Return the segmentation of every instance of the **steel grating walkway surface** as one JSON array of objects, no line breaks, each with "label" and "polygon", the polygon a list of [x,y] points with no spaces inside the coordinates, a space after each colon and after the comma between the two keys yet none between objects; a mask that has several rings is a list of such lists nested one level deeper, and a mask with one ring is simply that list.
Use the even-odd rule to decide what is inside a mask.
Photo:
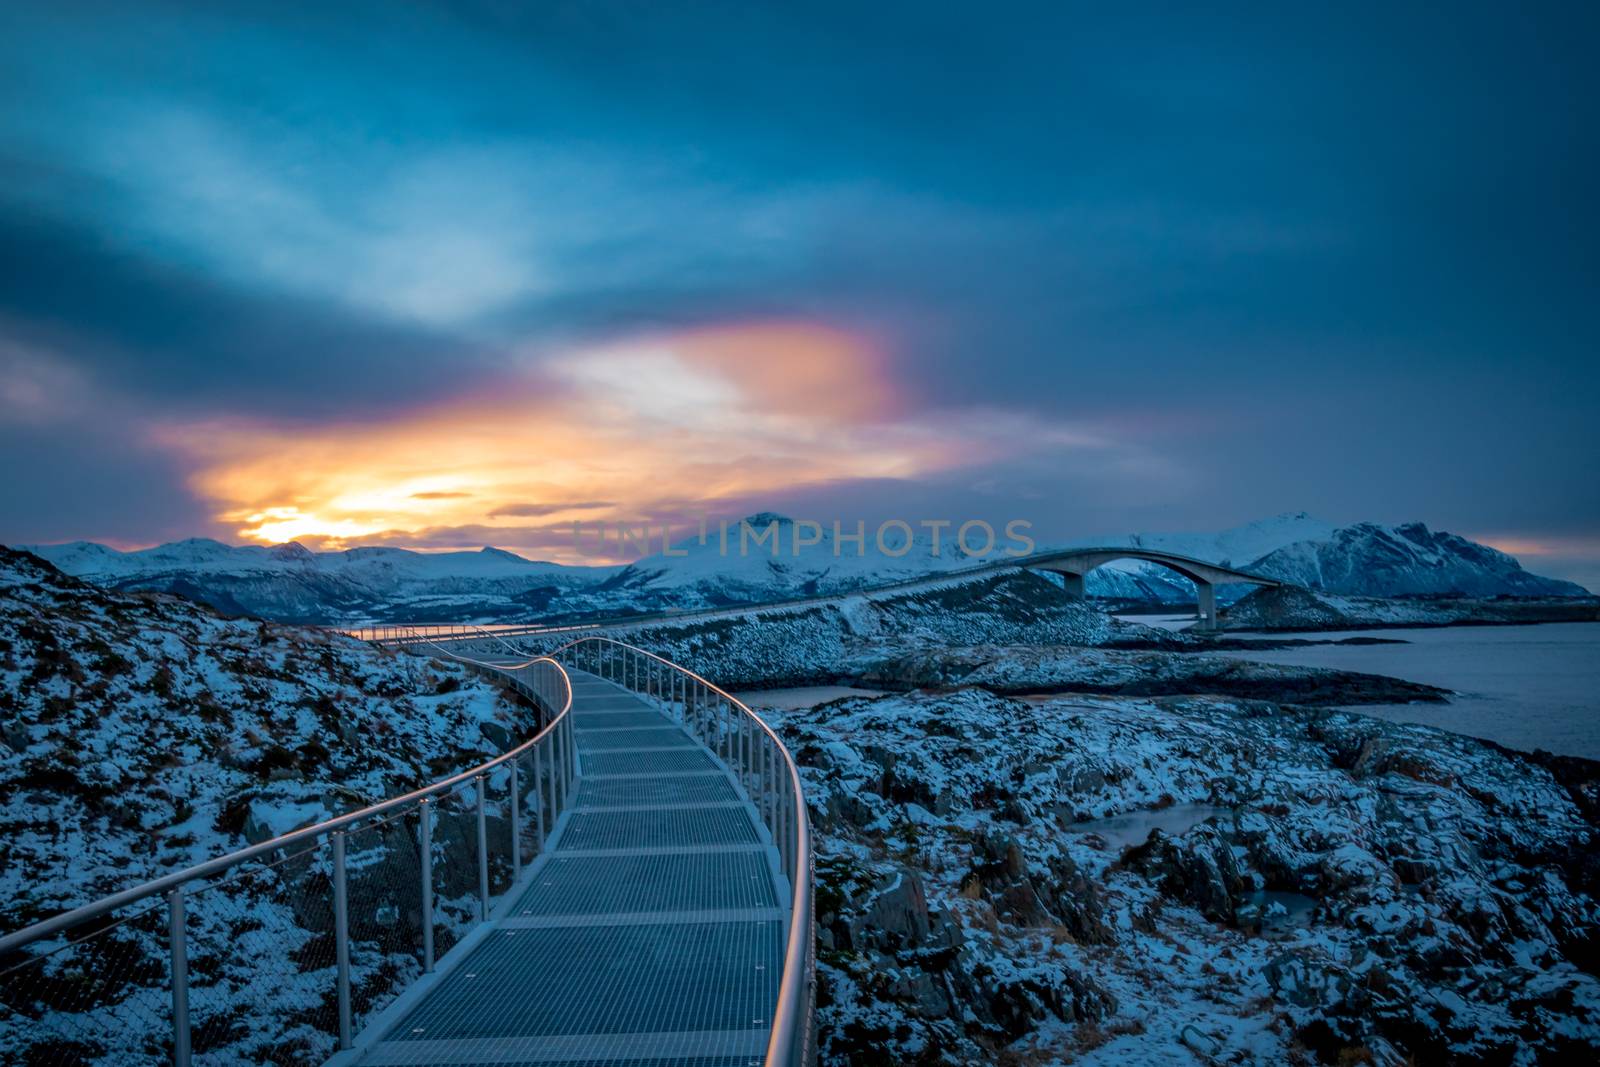
[{"label": "steel grating walkway surface", "polygon": [[574,698],[571,715],[579,768],[572,807],[558,821],[547,848],[474,948],[442,972],[403,1016],[364,1051],[359,1063],[425,1067],[474,1064],[579,1067],[747,1067],[763,1063],[783,964],[789,891],[769,836],[729,769],[683,728],[634,694],[586,673],[571,670]]}]

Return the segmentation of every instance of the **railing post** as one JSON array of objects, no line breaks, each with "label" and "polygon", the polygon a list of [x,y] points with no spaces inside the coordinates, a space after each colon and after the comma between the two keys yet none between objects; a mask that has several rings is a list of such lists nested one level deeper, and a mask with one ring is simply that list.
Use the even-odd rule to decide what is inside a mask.
[{"label": "railing post", "polygon": [[548,831],[553,832],[559,813],[556,802],[556,794],[558,774],[557,769],[557,740],[560,729],[558,725],[556,733],[551,735],[547,742],[549,750],[548,786],[549,800],[548,810],[549,814]]},{"label": "railing post", "polygon": [[520,840],[521,830],[521,797],[519,787],[518,757],[509,762],[510,777],[509,781],[510,795],[510,825],[512,850],[513,882],[519,880],[521,871],[521,844]]},{"label": "railing post", "polygon": [[172,987],[171,991],[174,1045],[173,1060],[175,1067],[189,1067],[191,1060],[191,1042],[188,997],[188,977],[186,911],[183,887],[179,886],[168,892],[169,912],[169,937]]},{"label": "railing post", "polygon": [[[784,838],[788,869],[792,872],[799,860],[795,847],[800,811],[801,797],[791,791],[785,799]],[[791,879],[796,877],[791,873]]]},{"label": "railing post", "polygon": [[573,779],[576,773],[576,762],[575,735],[573,731],[571,716],[564,719],[565,751],[563,793],[563,807],[570,807],[572,803],[571,792]]},{"label": "railing post", "polygon": [[777,835],[777,840],[780,857],[780,867],[787,872],[789,868],[789,815],[791,799],[787,790],[780,790],[778,794],[777,814],[776,821],[778,826]]},{"label": "railing post", "polygon": [[563,778],[562,787],[562,806],[564,810],[570,803],[571,781],[575,765],[574,737],[572,733],[571,716],[570,714],[563,719],[562,733],[564,740],[562,771]]},{"label": "railing post", "polygon": [[735,709],[739,724],[739,746],[738,761],[742,780],[747,790],[753,791],[754,787],[750,773],[751,768],[750,749],[751,742],[749,716]]},{"label": "railing post", "polygon": [[480,921],[487,921],[489,910],[489,890],[485,776],[480,774],[476,776],[478,864],[480,907]]},{"label": "railing post", "polygon": [[344,1050],[351,1048],[352,1032],[346,854],[346,834],[342,831],[335,831],[330,835],[332,846],[334,907],[337,972],[338,1030],[339,1049]]},{"label": "railing post", "polygon": [[550,737],[550,766],[551,828],[552,832],[563,808],[563,795],[562,791],[563,775],[564,741],[565,727],[559,722]]},{"label": "railing post", "polygon": [[[735,765],[736,725],[730,717],[731,708],[724,699],[719,696],[715,697],[719,730],[723,737],[722,745],[723,753],[722,758],[731,766]],[[734,766],[735,773],[737,781],[737,768]]]},{"label": "railing post", "polygon": [[536,809],[536,822],[538,854],[543,854],[546,830],[544,793],[542,782],[541,751],[543,747],[543,743],[536,743],[533,747],[533,761],[534,791],[537,802]]},{"label": "railing post", "polygon": [[424,973],[433,973],[435,960],[432,870],[432,835],[433,805],[430,797],[424,797],[419,804],[420,819],[419,832],[420,837],[419,848],[423,963]]},{"label": "railing post", "polygon": [[775,822],[772,802],[771,781],[772,762],[770,742],[763,731],[758,731],[757,735],[760,752],[760,786],[762,794],[762,802],[760,808],[764,820],[771,831]]},{"label": "railing post", "polygon": [[766,747],[763,733],[752,722],[751,726],[752,754],[752,769],[758,816],[764,825],[770,827],[768,819],[765,764],[766,760]]},{"label": "railing post", "polygon": [[[774,784],[772,833],[775,844],[779,853],[780,869],[786,869],[786,851],[784,841],[785,833],[784,829],[787,801],[786,792],[780,785]],[[775,780],[782,771],[783,767],[781,760],[775,760]]]}]

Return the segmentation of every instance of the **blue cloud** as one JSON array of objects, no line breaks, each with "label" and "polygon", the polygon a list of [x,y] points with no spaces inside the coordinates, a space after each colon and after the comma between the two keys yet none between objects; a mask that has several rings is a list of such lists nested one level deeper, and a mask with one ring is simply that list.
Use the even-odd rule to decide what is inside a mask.
[{"label": "blue cloud", "polygon": [[[1023,4],[994,10],[922,5],[342,5],[12,4],[0,22],[0,337],[82,370],[142,418],[197,411],[313,420],[371,415],[492,387],[511,363],[635,330],[759,317],[814,318],[890,337],[905,401],[932,410],[977,404],[1099,424],[1192,472],[1193,495],[1166,501],[1159,525],[1218,524],[1300,506],[1347,518],[1413,517],[1470,528],[1600,531],[1597,490],[1573,472],[1600,467],[1600,445],[1585,425],[1600,396],[1600,329],[1590,310],[1600,276],[1600,88],[1586,50],[1600,19],[1594,6],[1415,5],[1190,12]],[[1089,485],[1097,528],[1147,523],[1131,495]],[[182,498],[181,474],[159,464],[130,473],[166,500]]]}]

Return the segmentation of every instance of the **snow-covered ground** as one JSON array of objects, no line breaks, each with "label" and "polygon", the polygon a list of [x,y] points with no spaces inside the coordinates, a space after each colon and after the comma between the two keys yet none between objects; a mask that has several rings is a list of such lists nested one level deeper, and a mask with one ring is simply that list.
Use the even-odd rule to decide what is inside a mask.
[{"label": "snow-covered ground", "polygon": [[[819,837],[823,1062],[974,1063],[1413,1062],[1591,1062],[1600,1051],[1600,982],[1592,973],[1597,910],[1594,895],[1595,815],[1546,769],[1452,734],[1355,716],[1222,700],[1103,700],[1075,697],[1035,704],[968,689],[848,700],[773,716],[802,764]],[[1131,849],[1106,833],[1070,833],[1081,821],[1161,808],[1176,814]]]},{"label": "snow-covered ground", "polygon": [[[761,608],[699,623],[643,623],[624,636],[729,685],[753,688],[802,765],[816,829],[823,1063],[1288,1062],[1591,1061],[1600,1049],[1600,986],[1595,976],[1600,765],[1529,759],[1441,731],[1297,705],[1439,694],[1386,679],[1195,651],[1201,639],[1113,620],[1036,575],[1008,574],[794,608]],[[11,552],[0,559],[0,697],[6,702],[0,884],[14,907],[7,928],[326,813],[385,795],[503,749],[517,730],[516,711],[447,669],[327,634],[217,617],[173,598],[106,593]],[[329,1046],[327,897],[314,857],[289,863],[262,894],[245,885],[203,896],[194,909],[198,1013],[217,1048],[315,1061]],[[415,977],[416,959],[404,948],[414,874],[378,839],[355,848],[358,1014]],[[161,913],[128,925],[104,973],[61,971],[47,1004],[93,981],[142,1011],[118,1019],[157,1051],[164,1034]],[[18,1047],[39,1008],[12,998],[0,1047]],[[446,905],[473,892],[467,884],[441,890]]]},{"label": "snow-covered ground", "polygon": [[1428,627],[1506,623],[1536,623],[1570,621],[1600,621],[1600,596],[1486,597],[1428,596],[1393,598],[1347,596],[1314,592],[1294,586],[1255,589],[1221,613],[1221,628],[1231,631],[1335,631],[1377,627]]},{"label": "snow-covered ground", "polygon": [[[330,633],[249,621],[228,621],[175,597],[110,593],[62,575],[31,557],[0,548],[0,910],[5,932],[292,829],[403,792],[498,754],[530,727],[527,714],[455,667],[383,651]],[[331,1048],[327,999],[333,989],[325,854],[312,852],[252,866],[190,900],[196,1040],[244,1063],[270,1050],[284,1062],[319,1062]],[[117,914],[123,925],[4,978],[0,1061],[30,1063],[28,1049],[40,1041],[73,1041],[83,1062],[111,1065],[139,1061],[128,1049],[158,1050],[168,1038],[164,902],[156,898]],[[360,938],[355,977],[363,1012],[394,992],[418,966],[409,954],[383,947],[390,932],[409,928],[383,834],[407,832],[397,825],[352,835],[352,920]],[[118,1028],[104,1057],[94,1052],[96,1027],[108,1020]],[[451,903],[472,889],[441,884],[446,917],[465,912]],[[441,818],[441,841],[466,832]],[[60,939],[34,946],[36,952],[58,948]]]}]

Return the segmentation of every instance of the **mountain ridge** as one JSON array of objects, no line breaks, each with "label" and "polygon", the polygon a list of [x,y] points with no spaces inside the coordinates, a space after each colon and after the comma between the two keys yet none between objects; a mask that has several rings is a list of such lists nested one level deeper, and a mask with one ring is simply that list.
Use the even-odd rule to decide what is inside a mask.
[{"label": "mountain ridge", "polygon": [[[23,547],[75,576],[115,589],[165,591],[196,599],[223,610],[285,621],[348,625],[387,621],[528,622],[718,607],[838,593],[969,567],[980,559],[961,551],[947,531],[940,544],[927,530],[880,547],[870,530],[859,549],[850,533],[836,539],[826,525],[797,546],[797,521],[766,511],[741,520],[757,533],[777,523],[780,542],[758,542],[737,523],[730,524],[726,553],[721,529],[681,540],[667,550],[621,565],[572,565],[530,559],[497,547],[430,553],[388,546],[367,546],[317,553],[300,544],[230,546],[214,539],[194,538],[126,553],[88,541]],[[1302,512],[1283,514],[1213,534],[1132,534],[1055,544],[1050,549],[1102,545],[1153,548],[1253,571],[1323,592],[1370,596],[1446,595],[1579,596],[1587,592],[1575,584],[1532,574],[1506,553],[1418,523],[1333,525]],[[1192,585],[1158,564],[1121,560],[1088,575],[1089,595],[1127,605],[1192,602]]]}]

